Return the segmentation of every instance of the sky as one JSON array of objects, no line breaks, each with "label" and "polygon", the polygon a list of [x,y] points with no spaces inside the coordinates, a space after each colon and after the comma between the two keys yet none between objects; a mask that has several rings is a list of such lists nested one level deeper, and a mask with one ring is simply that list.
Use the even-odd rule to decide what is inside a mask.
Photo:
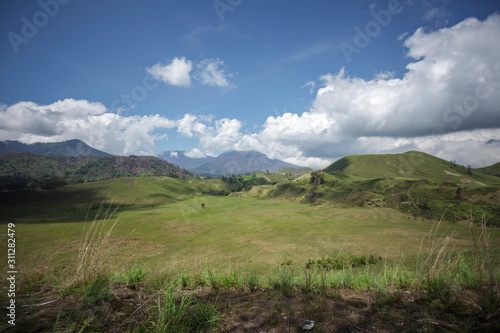
[{"label": "sky", "polygon": [[38,1],[4,0],[0,5],[0,140],[18,140],[26,143],[62,141],[77,138],[95,148],[117,155],[155,155],[166,150],[185,150],[190,157],[215,156],[228,150],[256,150],[276,159],[319,169],[346,155],[398,153],[417,150],[473,167],[487,166],[500,161],[500,2],[496,0],[370,0],[333,1],[329,0],[143,0],[42,0]]}]

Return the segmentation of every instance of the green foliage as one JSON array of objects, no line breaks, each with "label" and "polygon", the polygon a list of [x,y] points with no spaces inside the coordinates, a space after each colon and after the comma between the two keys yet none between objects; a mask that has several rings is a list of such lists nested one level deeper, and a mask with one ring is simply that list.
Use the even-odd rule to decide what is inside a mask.
[{"label": "green foliage", "polygon": [[251,290],[249,291],[254,291],[259,285],[259,275],[255,272],[254,272],[247,274],[244,278],[244,282],[246,286]]},{"label": "green foliage", "polygon": [[343,257],[338,257],[334,258],[328,257],[323,257],[316,260],[310,259],[306,262],[305,267],[307,269],[317,268],[321,270],[342,270],[364,266],[369,264],[372,265],[377,263],[382,258],[380,257],[376,258],[374,255],[370,255],[369,259],[364,256],[351,256],[347,258]]},{"label": "green foliage", "polygon": [[126,276],[127,284],[132,287],[136,288],[138,284],[140,284],[144,279],[147,273],[143,270],[142,269],[135,266],[131,268],[126,272]]},{"label": "green foliage", "polygon": [[110,278],[108,274],[100,273],[95,275],[95,276],[84,282],[82,293],[82,301],[86,304],[91,305],[95,305],[102,304],[107,301],[111,299],[112,296],[110,286]]},{"label": "green foliage", "polygon": [[203,332],[209,329],[217,326],[221,319],[220,315],[214,307],[209,303],[204,303],[198,300],[194,300],[192,296],[186,295],[177,300],[173,292],[173,288],[171,287],[164,292],[164,300],[158,300],[150,310],[151,321],[144,325],[149,326],[158,332]]},{"label": "green foliage", "polygon": [[149,156],[94,156],[96,155],[75,157],[69,156],[51,156],[20,153],[14,153],[0,156],[0,189],[12,189],[27,188],[31,186],[37,186],[44,189],[52,189],[69,184],[76,184],[85,181],[96,181],[131,176],[145,177],[150,176],[168,176],[174,178],[181,178],[192,177],[192,174],[176,166],[158,158]]}]

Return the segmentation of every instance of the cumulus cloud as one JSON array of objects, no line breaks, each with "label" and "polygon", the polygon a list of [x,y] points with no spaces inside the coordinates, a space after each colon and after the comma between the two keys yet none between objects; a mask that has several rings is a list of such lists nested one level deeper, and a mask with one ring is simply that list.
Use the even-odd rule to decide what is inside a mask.
[{"label": "cumulus cloud", "polygon": [[[380,71],[371,79],[351,77],[344,67],[336,73],[321,76],[315,98],[308,109],[300,114],[287,113],[268,117],[258,132],[242,133],[244,123],[237,119],[215,119],[211,116],[186,114],[182,119],[172,120],[157,115],[124,117],[108,112],[103,104],[67,99],[46,106],[24,101],[10,106],[0,106],[0,139],[17,139],[25,142],[52,141],[80,138],[96,148],[117,154],[135,154],[141,151],[154,152],[155,142],[166,137],[153,134],[159,128],[175,128],[184,137],[197,139],[200,145],[188,153],[194,157],[232,149],[241,150],[253,149],[292,163],[322,169],[336,159],[349,154],[374,153],[396,153],[412,150],[418,150],[477,167],[499,162],[500,149],[500,45],[497,41],[500,34],[500,15],[492,15],[483,21],[469,18],[451,27],[432,31],[417,30],[403,41],[410,61],[404,75],[397,79],[392,72]],[[224,63],[219,60],[208,60],[195,64],[183,58],[176,58],[171,64],[158,67],[158,74],[163,73],[166,83],[188,86],[192,76],[203,84],[219,87],[230,87],[229,76],[223,71]],[[184,68],[185,75],[173,76],[174,68]],[[317,88],[314,84],[308,83],[302,87]],[[163,70],[172,65],[171,70]]]},{"label": "cumulus cloud", "polygon": [[234,88],[235,84],[229,81],[234,75],[234,73],[226,73],[224,60],[216,59],[206,59],[194,64],[193,62],[183,57],[181,58],[174,58],[170,63],[166,65],[159,63],[147,69],[147,72],[157,79],[162,81],[167,84],[182,87],[190,87],[192,83],[192,79],[194,79],[205,85],[216,87]]},{"label": "cumulus cloud", "polygon": [[166,83],[166,84],[183,87],[189,87],[191,84],[191,78],[190,73],[193,68],[192,62],[183,58],[174,58],[170,64],[164,65],[160,63],[156,64],[148,69],[147,67],[147,72],[153,76],[153,77]]},{"label": "cumulus cloud", "polygon": [[[499,138],[500,110],[500,45],[496,41],[500,31],[500,15],[492,15],[482,22],[471,17],[452,27],[430,32],[419,29],[405,41],[404,45],[412,62],[408,64],[406,74],[401,78],[394,78],[392,73],[383,71],[370,80],[349,76],[343,67],[337,74],[328,74],[319,78],[322,83],[309,110],[299,115],[287,113],[281,116],[267,118],[261,133],[243,136],[239,146],[272,147],[275,153],[288,161],[295,159],[319,165],[351,153],[396,152],[415,149],[437,154],[445,158],[457,154],[483,163],[494,162],[493,158],[480,156],[485,150],[485,141]],[[498,146],[494,145],[490,149],[497,150],[493,156],[498,156]],[[483,138],[479,133],[487,133],[488,138]],[[459,146],[469,154],[459,152]],[[261,142],[274,144],[260,146]],[[317,158],[314,162],[307,158]]]},{"label": "cumulus cloud", "polygon": [[82,140],[91,146],[110,153],[119,155],[140,154],[154,154],[156,148],[155,141],[167,138],[163,135],[155,135],[154,130],[162,128],[172,128],[176,126],[176,122],[157,115],[147,116],[135,116],[125,117],[109,112],[103,104],[84,100],[65,99],[49,105],[41,105],[31,102],[22,102],[0,109],[0,139],[17,140],[27,143],[42,142],[57,142],[77,138]]},{"label": "cumulus cloud", "polygon": [[213,120],[211,117],[186,114],[183,118],[177,121],[177,131],[188,138],[197,138],[201,147],[206,151],[204,152],[212,153],[219,151],[231,150],[236,142],[240,140],[242,134],[240,133],[243,123],[236,119],[230,119],[226,118],[218,120]]}]

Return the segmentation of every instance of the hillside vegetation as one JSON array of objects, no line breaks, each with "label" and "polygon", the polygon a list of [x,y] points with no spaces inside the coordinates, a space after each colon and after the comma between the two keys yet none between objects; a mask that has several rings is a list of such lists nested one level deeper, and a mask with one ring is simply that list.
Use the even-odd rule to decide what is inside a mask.
[{"label": "hillside vegetation", "polygon": [[350,206],[381,207],[390,207],[411,215],[431,219],[443,218],[449,221],[466,220],[471,214],[477,219],[487,218],[489,224],[500,225],[500,178],[448,162],[424,153],[410,152],[404,154],[382,155],[359,155],[347,156],[337,161],[322,171],[316,171],[292,180],[285,180],[273,185],[256,186],[248,191],[235,194],[235,196],[269,198],[284,198],[310,204],[320,204],[328,202],[335,202]]},{"label": "hillside vegetation", "polygon": [[487,167],[480,168],[474,169],[477,171],[485,174],[492,175],[499,177],[500,177],[500,162],[497,163]]},{"label": "hillside vegetation", "polygon": [[399,178],[403,177],[421,180],[424,179],[433,182],[449,182],[471,186],[483,186],[486,184],[490,184],[500,185],[500,178],[496,177],[491,177],[483,172],[479,169],[470,169],[422,152],[412,151],[400,154],[366,155],[351,155],[341,158],[323,170],[334,175],[339,172],[354,176],[365,178]]},{"label": "hillside vegetation", "polygon": [[[401,176],[368,178],[354,169],[340,168],[328,172],[314,171],[296,178],[282,174],[260,173],[211,179],[194,177],[178,178],[163,176],[124,177],[69,185],[53,189],[0,191],[0,221],[15,230],[17,271],[16,304],[19,316],[13,332],[102,331],[132,332],[253,331],[290,331],[306,319],[315,320],[314,331],[328,332],[378,329],[384,331],[498,331],[500,320],[498,287],[500,282],[500,229],[489,226],[498,225],[500,189],[493,176],[450,166],[462,178],[471,181],[458,183]],[[91,174],[105,170],[140,170],[132,161],[122,162],[96,159],[83,171]],[[366,158],[357,168],[369,170],[381,160]],[[421,170],[437,170],[443,166],[431,158]],[[0,268],[7,272],[5,253]],[[46,168],[58,166],[49,158]],[[7,279],[0,286],[7,290]],[[5,306],[0,315],[7,317]]]},{"label": "hillside vegetation", "polygon": [[25,153],[10,153],[0,157],[0,189],[19,189],[31,187],[53,188],[63,186],[69,183],[74,183],[103,180],[114,178],[136,176],[152,176],[189,177],[193,175],[187,171],[158,158],[149,156],[76,156],[50,156]]}]

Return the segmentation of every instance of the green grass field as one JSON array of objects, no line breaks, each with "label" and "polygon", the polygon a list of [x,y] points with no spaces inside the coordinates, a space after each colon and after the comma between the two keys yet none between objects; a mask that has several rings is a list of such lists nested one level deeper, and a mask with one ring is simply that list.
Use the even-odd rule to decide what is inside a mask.
[{"label": "green grass field", "polygon": [[[329,203],[318,205],[299,204],[293,200],[266,199],[200,195],[207,187],[207,179],[202,183],[203,191],[196,184],[170,179],[128,178],[98,183],[77,185],[51,192],[53,198],[22,205],[11,205],[4,212],[2,221],[16,223],[20,266],[29,269],[36,263],[48,271],[58,271],[73,266],[68,264],[77,259],[83,236],[92,223],[99,223],[106,214],[112,214],[105,229],[111,231],[102,250],[103,257],[110,258],[108,263],[113,270],[126,270],[135,264],[152,271],[190,270],[201,271],[210,268],[265,272],[273,269],[283,261],[293,260],[293,267],[302,270],[307,259],[353,255],[382,256],[386,265],[414,267],[417,256],[427,250],[426,238],[436,222],[413,218],[390,208],[347,207]],[[437,237],[454,237],[448,246],[456,251],[468,250],[471,245],[469,229],[464,222],[441,224]],[[500,230],[491,227],[492,244],[500,244]],[[221,183],[212,179],[214,189]]]},{"label": "green grass field", "polygon": [[[29,306],[34,303],[55,302],[18,315],[22,324],[16,332],[23,332],[35,328],[41,331],[97,331],[150,332],[231,331],[250,322],[257,327],[287,332],[283,314],[301,313],[293,319],[295,327],[305,318],[316,320],[318,324],[314,331],[327,332],[343,327],[368,329],[374,325],[390,330],[400,322],[414,330],[454,327],[479,328],[495,329],[499,324],[500,298],[498,294],[500,247],[500,228],[480,226],[482,220],[448,222],[411,216],[395,209],[379,205],[389,189],[397,189],[418,200],[429,193],[443,198],[455,193],[456,187],[410,182],[411,187],[405,189],[406,179],[361,179],[353,176],[316,173],[324,182],[319,185],[306,175],[294,180],[272,178],[248,191],[236,192],[243,184],[215,179],[178,180],[166,177],[131,177],[67,186],[57,189],[1,193],[1,241],[7,243],[7,223],[15,224],[18,304]],[[365,262],[364,257],[378,261],[369,265],[328,269],[338,263]],[[483,198],[492,194],[472,188],[470,192]],[[371,318],[369,322],[356,322],[351,315]],[[0,269],[7,271],[5,251],[1,259]],[[316,200],[304,201],[304,196],[314,192]],[[433,323],[414,321],[415,315]],[[351,204],[361,201],[367,204],[361,207]],[[351,310],[335,312],[333,308]]]}]

